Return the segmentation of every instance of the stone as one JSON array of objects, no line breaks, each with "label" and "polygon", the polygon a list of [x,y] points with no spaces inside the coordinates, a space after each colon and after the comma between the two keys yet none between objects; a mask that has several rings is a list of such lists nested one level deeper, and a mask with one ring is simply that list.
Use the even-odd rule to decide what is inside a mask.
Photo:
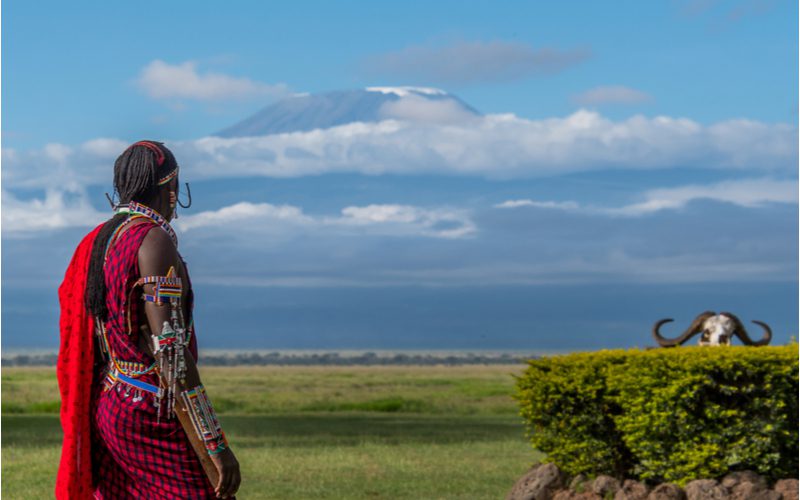
[{"label": "stone", "polygon": [[685,492],[677,485],[672,483],[662,483],[655,488],[648,496],[648,500],[686,500]]},{"label": "stone", "polygon": [[761,483],[742,482],[733,488],[729,497],[732,500],[782,500],[782,495],[775,491],[766,489],[765,485]]},{"label": "stone", "polygon": [[523,476],[518,480],[505,500],[551,500],[555,492],[564,487],[564,479],[563,475],[556,465],[551,463],[536,464]]},{"label": "stone", "polygon": [[590,489],[587,484],[590,480],[586,476],[582,474],[578,474],[570,481],[569,485],[569,489],[578,492],[582,492],[586,491]]},{"label": "stone", "polygon": [[616,493],[613,500],[647,500],[649,490],[645,485],[637,481],[628,479],[624,481],[620,489]]},{"label": "stone", "polygon": [[557,491],[551,500],[603,500],[603,498],[591,492],[577,492],[570,489],[566,489]]},{"label": "stone", "polygon": [[783,479],[776,482],[773,489],[782,495],[782,500],[800,500],[798,497],[798,479]]},{"label": "stone", "polygon": [[727,489],[719,484],[716,480],[708,479],[701,479],[689,482],[683,487],[688,500],[726,500],[729,493]]},{"label": "stone", "polygon": [[767,489],[767,483],[766,479],[754,472],[749,470],[737,471],[727,474],[721,481],[721,485],[729,490],[733,490],[739,484],[747,482],[759,486],[763,489]]},{"label": "stone", "polygon": [[600,475],[592,482],[591,491],[603,498],[615,495],[620,488],[620,484],[618,480],[608,475]]}]

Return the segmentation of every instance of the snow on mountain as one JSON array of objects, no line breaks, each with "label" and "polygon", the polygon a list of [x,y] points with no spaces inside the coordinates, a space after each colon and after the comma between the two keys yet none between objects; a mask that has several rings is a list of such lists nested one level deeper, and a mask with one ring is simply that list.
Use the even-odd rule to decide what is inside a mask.
[{"label": "snow on mountain", "polygon": [[429,95],[446,95],[446,92],[440,89],[425,87],[414,87],[405,86],[401,87],[367,87],[366,90],[373,92],[380,92],[386,94],[395,94],[401,97],[409,96],[413,93]]},{"label": "snow on mountain", "polygon": [[345,90],[316,94],[296,94],[272,104],[242,121],[220,131],[213,135],[221,137],[243,137],[302,131],[331,127],[356,122],[375,122],[387,119],[393,119],[428,122],[457,121],[478,117],[480,113],[457,97],[440,89],[421,87],[370,87],[365,89]]}]

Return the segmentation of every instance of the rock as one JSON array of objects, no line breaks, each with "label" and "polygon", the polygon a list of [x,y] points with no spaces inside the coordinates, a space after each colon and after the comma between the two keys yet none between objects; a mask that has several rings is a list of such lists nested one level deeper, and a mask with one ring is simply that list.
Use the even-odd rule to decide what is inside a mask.
[{"label": "rock", "polygon": [[742,483],[748,482],[761,487],[762,490],[767,488],[767,480],[753,471],[746,470],[744,471],[736,471],[726,475],[721,482],[721,485],[727,489],[732,490],[738,485]]},{"label": "rock", "polygon": [[782,495],[782,500],[798,500],[798,479],[783,479],[776,482],[774,486],[774,491]]},{"label": "rock", "polygon": [[630,480],[625,480],[621,488],[616,493],[613,500],[647,500],[649,489],[643,484],[637,481],[628,479]]},{"label": "rock", "polygon": [[564,479],[563,475],[556,465],[551,463],[536,464],[522,477],[518,480],[505,500],[550,500],[556,491],[564,487]]},{"label": "rock", "polygon": [[728,489],[720,485],[717,481],[709,479],[693,480],[686,484],[684,488],[687,500],[726,500],[728,497]]},{"label": "rock", "polygon": [[600,475],[592,482],[591,491],[603,498],[604,498],[608,495],[613,497],[620,488],[620,484],[618,480],[608,475]]},{"label": "rock", "polygon": [[687,500],[684,492],[678,485],[671,483],[662,483],[655,488],[646,499],[651,500]]},{"label": "rock", "polygon": [[591,492],[577,492],[570,489],[566,489],[557,491],[551,500],[603,500],[603,498]]},{"label": "rock", "polygon": [[589,480],[584,474],[579,474],[570,481],[569,485],[569,489],[579,493],[586,491],[590,489],[587,484]]},{"label": "rock", "polygon": [[782,495],[775,491],[766,489],[765,485],[761,483],[742,482],[733,488],[729,497],[732,500],[782,500]]}]

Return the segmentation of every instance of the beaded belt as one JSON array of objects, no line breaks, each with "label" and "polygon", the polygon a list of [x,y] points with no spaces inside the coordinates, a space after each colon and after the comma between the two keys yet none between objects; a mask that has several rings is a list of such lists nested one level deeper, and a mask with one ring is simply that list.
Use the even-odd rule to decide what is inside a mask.
[{"label": "beaded belt", "polygon": [[104,382],[104,387],[106,391],[111,389],[116,386],[119,393],[122,389],[117,383],[121,382],[129,386],[125,390],[124,394],[126,397],[131,395],[131,387],[134,391],[133,396],[133,401],[136,402],[143,400],[143,392],[151,393],[159,397],[163,394],[163,390],[159,387],[134,378],[123,373],[118,367],[118,365],[124,365],[131,370],[129,373],[140,373],[147,370],[147,365],[141,363],[117,361],[117,363],[111,363],[108,368]]}]

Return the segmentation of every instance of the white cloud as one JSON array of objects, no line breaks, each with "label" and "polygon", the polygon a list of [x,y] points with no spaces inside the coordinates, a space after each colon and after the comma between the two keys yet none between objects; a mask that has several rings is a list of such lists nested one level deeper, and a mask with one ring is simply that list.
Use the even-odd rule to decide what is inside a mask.
[{"label": "white cloud", "polygon": [[85,191],[77,188],[59,190],[53,189],[47,189],[44,198],[35,198],[28,200],[21,200],[4,189],[2,193],[2,231],[4,235],[15,234],[28,234],[46,230],[52,230],[73,227],[91,227],[103,221],[109,216],[95,210],[88,201]]},{"label": "white cloud", "polygon": [[644,92],[624,86],[601,86],[586,91],[573,97],[573,101],[578,104],[584,106],[589,106],[605,104],[638,104],[652,100],[651,96]]},{"label": "white cloud", "polygon": [[377,55],[363,61],[363,68],[367,73],[411,80],[453,84],[492,81],[505,81],[540,75],[554,74],[586,60],[590,55],[589,49],[562,50],[551,48],[535,48],[523,43],[500,41],[483,42],[479,41],[458,41],[448,45],[436,47],[426,46],[413,46],[394,52]]},{"label": "white cloud", "polygon": [[247,202],[240,202],[233,205],[227,206],[217,210],[201,212],[193,215],[183,216],[176,220],[175,225],[184,231],[206,227],[226,227],[232,224],[245,223],[250,223],[254,221],[263,221],[268,219],[285,221],[295,224],[307,224],[313,222],[313,219],[303,214],[302,209],[289,205],[282,205],[278,206],[267,203],[261,203],[255,204]]},{"label": "white cloud", "polygon": [[472,235],[477,229],[467,213],[461,210],[438,208],[430,209],[406,205],[376,204],[361,207],[349,206],[342,209],[340,216],[312,216],[305,214],[301,208],[289,205],[274,205],[267,203],[240,202],[220,209],[182,217],[176,220],[175,225],[183,231],[212,227],[223,230],[257,232],[280,230],[310,231],[316,233],[328,231],[363,232],[369,234],[404,236],[426,236],[438,238],[460,238]]},{"label": "white cloud", "polygon": [[[329,173],[394,174],[437,174],[475,176],[496,179],[530,178],[604,169],[646,170],[677,167],[731,169],[770,172],[795,172],[797,156],[797,129],[789,124],[770,124],[745,120],[732,120],[705,126],[685,118],[635,116],[621,121],[612,121],[595,112],[582,110],[562,118],[527,120],[511,114],[486,115],[459,121],[444,108],[433,108],[428,115],[429,120],[446,123],[429,123],[400,120],[386,120],[375,123],[352,123],[326,129],[243,138],[208,137],[191,141],[167,142],[184,168],[186,180],[256,176],[289,178]],[[41,150],[3,150],[3,187],[57,187],[67,182],[77,182],[81,185],[111,185],[114,157],[121,152],[127,144],[113,139],[97,139],[73,148],[50,145]],[[399,109],[407,113],[422,113],[411,100],[411,106],[401,104]]]},{"label": "white cloud", "polygon": [[130,144],[120,140],[111,138],[98,138],[87,141],[81,145],[81,149],[91,155],[100,158],[105,158],[115,160]]},{"label": "white cloud", "polygon": [[43,151],[47,158],[57,164],[62,165],[66,163],[72,153],[72,149],[65,145],[58,143],[49,143],[44,146]]},{"label": "white cloud", "polygon": [[523,199],[519,200],[509,200],[493,206],[496,208],[510,208],[529,207],[544,208],[566,210],[576,210],[580,208],[579,204],[573,201],[562,202],[548,201],[538,201],[527,199]]},{"label": "white cloud", "polygon": [[452,99],[430,100],[418,95],[410,94],[395,101],[389,101],[383,104],[379,110],[379,115],[384,119],[393,119],[429,123],[451,123],[462,124],[479,119],[476,115],[464,109],[462,105]]},{"label": "white cloud", "polygon": [[[768,124],[739,120],[704,126],[691,120],[661,116],[650,118],[638,115],[616,123],[594,112],[581,110],[564,118],[528,120],[511,115],[488,115],[464,122],[429,124],[390,120],[376,123],[354,123],[320,130],[256,137],[227,139],[212,137],[176,144],[176,153],[193,165],[195,175],[206,178],[221,175],[295,177],[333,172],[353,172],[369,174],[451,174],[480,176],[490,178],[518,178],[544,176],[601,169],[649,169],[681,167],[759,169],[794,168],[797,151],[796,129],[789,124]],[[306,155],[286,154],[304,150]]]},{"label": "white cloud", "polygon": [[137,85],[149,96],[156,99],[190,99],[207,101],[233,99],[242,99],[258,97],[281,97],[290,94],[285,84],[270,85],[244,78],[239,78],[217,73],[198,74],[195,63],[190,61],[179,64],[173,65],[160,60],[154,60],[143,69],[136,81]]},{"label": "white cloud", "polygon": [[338,219],[329,219],[328,222],[334,224],[346,224],[365,225],[388,224],[407,228],[422,235],[446,238],[461,238],[475,233],[477,229],[465,211],[449,209],[427,209],[408,205],[386,204],[374,204],[363,207],[351,206],[342,209],[342,217]]},{"label": "white cloud", "polygon": [[592,214],[615,216],[640,216],[665,210],[674,210],[683,208],[692,201],[701,200],[710,200],[734,204],[742,207],[755,208],[771,203],[798,203],[798,184],[796,180],[776,180],[767,178],[726,181],[710,185],[695,185],[649,190],[643,194],[644,201],[619,207],[601,207],[589,205],[582,205],[573,201],[560,202],[550,201],[537,201],[528,199],[507,201],[494,205],[495,208],[509,208],[530,207],[571,211],[579,211]]}]

